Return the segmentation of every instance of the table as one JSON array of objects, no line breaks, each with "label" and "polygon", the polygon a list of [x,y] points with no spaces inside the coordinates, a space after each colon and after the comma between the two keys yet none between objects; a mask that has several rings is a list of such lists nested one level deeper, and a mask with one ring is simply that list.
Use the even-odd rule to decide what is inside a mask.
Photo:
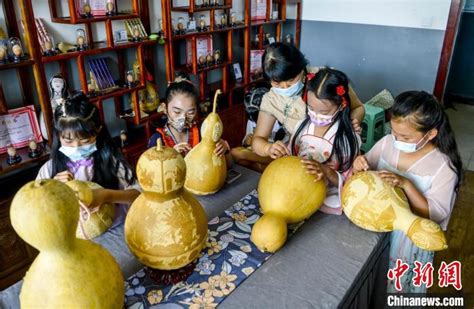
[{"label": "table", "polygon": [[[318,212],[309,219],[288,241],[283,247],[258,269],[220,304],[220,308],[325,308],[348,307],[367,307],[372,300],[376,290],[384,291],[384,281],[388,259],[388,234],[368,232],[354,225],[344,216],[329,215]],[[242,173],[241,177],[231,185],[227,185],[217,194],[198,198],[204,207],[209,219],[219,214],[257,187],[259,174],[237,165],[234,169]],[[124,277],[128,277],[143,267],[131,254],[123,241],[123,224],[94,239],[112,253],[121,267]],[[0,308],[19,308],[18,295],[21,286],[20,282],[0,293]]]}]

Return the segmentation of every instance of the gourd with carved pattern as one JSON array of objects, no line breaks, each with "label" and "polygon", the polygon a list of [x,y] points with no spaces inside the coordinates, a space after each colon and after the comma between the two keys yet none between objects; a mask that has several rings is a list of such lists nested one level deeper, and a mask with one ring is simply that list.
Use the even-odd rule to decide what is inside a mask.
[{"label": "gourd with carved pattern", "polygon": [[447,245],[444,233],[438,224],[428,219],[417,216],[411,212],[408,200],[403,191],[399,188],[390,186],[374,171],[368,171],[355,174],[346,182],[342,192],[342,206],[347,217],[355,224],[364,229],[376,232],[389,232],[395,230],[403,231],[415,245],[425,250],[436,251],[446,249]]},{"label": "gourd with carved pattern", "polygon": [[66,183],[75,193],[78,200],[83,203],[84,206],[88,208],[89,213],[85,212],[84,210],[80,211],[80,215],[84,217],[80,221],[76,230],[76,237],[83,239],[92,239],[106,232],[113,224],[115,216],[115,205],[108,203],[98,206],[98,208],[91,209],[90,206],[93,199],[93,189],[99,189],[103,187],[98,184],[93,182],[73,180]]},{"label": "gourd with carved pattern", "polygon": [[183,158],[176,150],[162,145],[159,138],[156,147],[151,148],[142,154],[137,164],[137,178],[144,191],[132,204],[125,221],[125,240],[133,254],[144,264],[152,268],[163,270],[170,270],[182,268],[196,259],[206,243],[208,230],[207,223],[207,218],[203,208],[193,195],[183,188],[186,172],[186,166]]},{"label": "gourd with carved pattern", "polygon": [[185,159],[187,170],[185,188],[191,192],[198,195],[208,195],[217,192],[224,184],[227,174],[227,169],[225,156],[217,156],[214,152],[216,148],[216,144],[221,138],[223,131],[223,125],[219,116],[216,111],[217,98],[221,91],[217,90],[214,97],[213,110],[206,118],[202,124],[201,129],[201,134],[202,138],[201,142],[197,145],[186,155]]},{"label": "gourd with carved pattern", "polygon": [[314,176],[307,173],[306,169],[301,162],[301,158],[294,156],[287,156],[275,160],[268,165],[261,177],[258,186],[258,197],[261,209],[264,215],[256,222],[252,230],[251,239],[258,248],[263,251],[275,252],[285,243],[287,235],[286,230],[283,233],[281,226],[299,222],[308,218],[321,207],[326,196],[326,186],[323,180],[315,182]]},{"label": "gourd with carved pattern", "polygon": [[56,180],[48,179],[32,181],[23,186],[16,194],[11,204],[10,215],[12,226],[20,237],[40,252],[30,267],[24,278],[20,296],[21,308],[121,308],[123,304],[124,290],[123,277],[119,266],[111,255],[99,245],[89,241],[76,238],[75,233],[79,216],[79,206],[73,190],[66,185]]}]

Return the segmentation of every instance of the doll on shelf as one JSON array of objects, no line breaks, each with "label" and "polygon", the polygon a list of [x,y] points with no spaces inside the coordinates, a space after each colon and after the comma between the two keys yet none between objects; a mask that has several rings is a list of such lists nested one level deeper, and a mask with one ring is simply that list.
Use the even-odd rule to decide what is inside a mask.
[{"label": "doll on shelf", "polygon": [[32,138],[29,142],[28,156],[31,158],[35,158],[40,156],[42,153],[42,149],[40,145],[38,145],[38,144],[34,138]]},{"label": "doll on shelf", "polygon": [[[66,81],[61,74],[56,74],[50,78],[49,83],[50,97],[51,109],[54,111],[58,105],[64,102],[68,95],[68,90]],[[48,135],[47,133],[46,126],[43,113],[41,113],[40,118],[40,126],[42,134],[45,139],[48,139]]]},{"label": "doll on shelf", "polygon": [[12,165],[16,164],[22,161],[21,155],[17,154],[16,150],[12,144],[8,145],[7,150],[8,157],[7,158],[7,164]]}]

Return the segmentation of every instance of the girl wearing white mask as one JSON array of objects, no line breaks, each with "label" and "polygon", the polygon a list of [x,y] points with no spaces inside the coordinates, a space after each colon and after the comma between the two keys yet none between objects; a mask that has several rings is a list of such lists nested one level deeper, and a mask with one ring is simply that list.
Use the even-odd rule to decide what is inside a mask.
[{"label": "girl wearing white mask", "polygon": [[51,159],[42,166],[36,179],[48,179],[53,178],[60,181],[65,182],[75,179],[85,181],[91,181],[100,185],[104,188],[93,190],[93,201],[89,207],[93,208],[106,203],[113,203],[117,205],[114,225],[123,221],[129,206],[139,194],[140,187],[135,179],[133,171],[113,142],[105,127],[101,122],[99,112],[95,106],[89,102],[86,96],[81,92],[77,92],[57,107],[54,113],[54,137],[51,152]]},{"label": "girl wearing white mask", "polygon": [[[195,146],[200,142],[199,130],[196,120],[198,114],[197,109],[198,95],[195,87],[186,75],[182,73],[178,73],[174,81],[170,83],[166,91],[166,107],[167,121],[163,126],[156,129],[157,132],[149,139],[148,148],[156,146],[157,139],[161,139],[162,143],[168,147],[172,147],[184,156]],[[223,155],[229,151],[230,147],[226,141],[221,139],[217,144],[215,151],[216,155]]]},{"label": "girl wearing white mask", "polygon": [[307,91],[303,96],[307,102],[306,107],[307,112],[305,119],[299,122],[289,144],[289,154],[300,156],[309,174],[315,175],[315,181],[323,179],[328,185],[327,195],[323,205],[320,210],[327,213],[341,215],[342,210],[339,196],[345,179],[349,175],[353,161],[359,153],[360,140],[353,128],[350,117],[350,105],[351,100],[349,94],[348,79],[344,73],[336,70],[324,68],[314,75],[308,74]]},{"label": "girl wearing white mask", "polygon": [[[308,62],[305,57],[295,46],[282,43],[273,43],[267,48],[263,57],[263,69],[265,77],[270,81],[272,87],[270,91],[263,97],[256,129],[252,143],[252,148],[258,155],[274,159],[283,155],[289,155],[286,145],[280,141],[272,143],[267,140],[271,134],[273,126],[277,120],[282,123],[289,136],[295,132],[296,126],[299,121],[305,118],[306,114],[306,105],[302,97],[307,79],[307,74],[315,74],[320,68],[307,66]],[[351,99],[350,101],[351,117],[355,131],[360,132],[360,125],[364,116],[364,107],[353,90],[349,87],[348,93]]]},{"label": "girl wearing white mask", "polygon": [[[364,156],[359,156],[354,162],[353,171],[357,172],[370,169],[379,171],[380,176],[389,184],[403,189],[409,201],[412,212],[422,217],[430,219],[440,224],[442,229],[446,230],[460,183],[462,178],[462,163],[448,118],[439,102],[431,95],[423,91],[408,91],[398,95],[392,108],[393,114],[391,121],[392,134],[388,135],[375,144],[373,148]],[[393,269],[398,258],[410,265],[410,269],[402,278],[402,293],[426,293],[426,287],[423,283],[419,288],[412,284],[414,262],[419,261],[424,265],[433,261],[434,253],[416,247],[402,232],[394,231],[391,235],[391,242],[389,267]],[[388,292],[396,293],[392,280],[388,286]]]}]

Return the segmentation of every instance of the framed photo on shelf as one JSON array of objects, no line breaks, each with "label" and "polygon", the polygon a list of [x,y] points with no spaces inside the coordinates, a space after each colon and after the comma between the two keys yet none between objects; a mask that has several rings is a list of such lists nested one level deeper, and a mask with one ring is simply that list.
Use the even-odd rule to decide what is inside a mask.
[{"label": "framed photo on shelf", "polygon": [[262,58],[265,51],[266,50],[251,50],[250,53],[250,73],[253,74],[259,74],[262,70]]},{"label": "framed photo on shelf", "polygon": [[107,12],[107,0],[88,0],[90,1],[91,11],[92,15],[95,16],[105,16]]},{"label": "framed photo on shelf", "polygon": [[5,153],[9,144],[11,144],[16,149],[24,147],[28,145],[31,139],[35,139],[36,143],[42,142],[43,140],[35,111],[34,105],[27,106],[14,109],[8,111],[8,114],[0,115],[0,154]]},{"label": "framed photo on shelf", "polygon": [[[207,55],[212,54],[213,54],[213,44],[212,35],[205,35],[207,36],[202,36],[196,37],[196,49],[197,60],[202,56],[206,57]],[[186,62],[187,65],[192,65],[193,61],[192,56],[192,42],[189,38],[186,42],[186,53],[187,57]]]},{"label": "framed photo on shelf", "polygon": [[251,0],[251,19],[252,21],[265,20],[266,18],[266,9],[267,1],[255,0]]},{"label": "framed photo on shelf", "polygon": [[238,81],[242,80],[243,76],[242,77],[242,72],[239,63],[235,63],[232,65],[232,69],[233,75],[235,80]]}]

